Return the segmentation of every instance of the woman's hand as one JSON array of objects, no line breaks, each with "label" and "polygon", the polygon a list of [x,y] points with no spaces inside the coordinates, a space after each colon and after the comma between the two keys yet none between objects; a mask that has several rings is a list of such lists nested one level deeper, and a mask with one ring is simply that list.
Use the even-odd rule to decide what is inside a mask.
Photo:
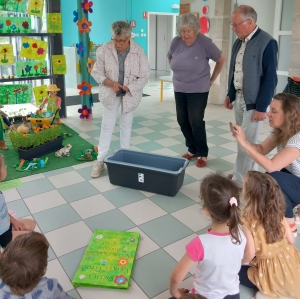
[{"label": "woman's hand", "polygon": [[122,89],[127,92],[129,92],[129,88],[126,86],[122,86]]},{"label": "woman's hand", "polygon": [[233,128],[232,133],[233,133],[232,135],[235,139],[236,137],[237,142],[242,146],[246,141],[245,133],[244,132],[241,126],[236,125],[232,125],[232,130]]},{"label": "woman's hand", "polygon": [[115,93],[118,93],[119,90],[123,88],[122,87],[118,82],[114,82],[112,86],[113,89]]}]

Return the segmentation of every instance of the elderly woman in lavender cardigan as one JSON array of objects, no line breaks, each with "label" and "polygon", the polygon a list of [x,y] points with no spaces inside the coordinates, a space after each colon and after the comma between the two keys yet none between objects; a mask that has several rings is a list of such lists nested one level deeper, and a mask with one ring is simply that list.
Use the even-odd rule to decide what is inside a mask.
[{"label": "elderly woman in lavender cardigan", "polygon": [[125,149],[130,147],[131,131],[134,111],[141,101],[143,89],[147,82],[150,75],[150,67],[146,56],[142,48],[131,39],[131,27],[126,21],[118,21],[113,23],[111,28],[112,34],[112,40],[97,49],[96,60],[91,75],[99,85],[99,100],[104,106],[103,110],[101,131],[98,149],[98,156],[97,161],[92,170],[91,177],[99,177],[104,167],[103,159],[107,156],[119,108],[121,105],[120,130],[120,147]]},{"label": "elderly woman in lavender cardigan", "polygon": [[[192,14],[185,14],[178,19],[177,28],[178,35],[172,41],[168,55],[170,66],[173,71],[173,80],[177,115],[177,119],[185,139],[188,152],[182,156],[189,160],[194,157],[198,157],[196,167],[204,167],[207,162],[208,149],[206,135],[204,116],[206,106],[210,87],[216,79],[221,71],[225,61],[225,56],[209,38],[199,32],[199,23],[197,18]],[[211,76],[210,71],[209,60],[211,59],[217,63]]]}]

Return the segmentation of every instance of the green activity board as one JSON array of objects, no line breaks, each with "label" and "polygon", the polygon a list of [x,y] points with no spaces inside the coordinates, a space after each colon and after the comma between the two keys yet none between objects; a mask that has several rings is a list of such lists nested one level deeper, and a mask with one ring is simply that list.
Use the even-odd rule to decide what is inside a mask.
[{"label": "green activity board", "polygon": [[16,1],[10,0],[1,0],[0,3],[0,10],[14,12],[18,12],[25,13],[26,11],[26,0],[14,0]]},{"label": "green activity board", "polygon": [[0,84],[0,104],[3,105],[12,104],[31,103],[32,95],[32,85],[30,84]]},{"label": "green activity board", "polygon": [[91,240],[86,250],[79,266],[72,280],[73,285],[77,287],[97,287],[121,289],[128,289],[130,285],[130,280],[139,240],[140,234],[136,232],[128,232],[105,230],[95,230]]},{"label": "green activity board", "polygon": [[17,61],[16,64],[16,76],[20,78],[23,77],[42,76],[47,76],[48,74],[47,61],[45,60],[41,60],[39,61]]},{"label": "green activity board", "polygon": [[31,33],[31,18],[29,17],[0,17],[0,34],[3,33]]}]

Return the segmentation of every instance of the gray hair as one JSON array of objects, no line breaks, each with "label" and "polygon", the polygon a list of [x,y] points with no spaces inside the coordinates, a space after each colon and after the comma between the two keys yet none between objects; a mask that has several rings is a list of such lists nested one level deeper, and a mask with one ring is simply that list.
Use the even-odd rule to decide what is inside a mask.
[{"label": "gray hair", "polygon": [[191,13],[190,13],[182,15],[179,19],[178,19],[176,27],[178,36],[181,36],[181,31],[182,29],[191,28],[195,30],[196,34],[200,33],[199,32],[199,26],[200,28],[199,22],[195,15]]},{"label": "gray hair", "polygon": [[257,20],[257,14],[255,10],[250,6],[244,5],[240,5],[235,11],[235,12],[239,12],[242,16],[244,20],[249,19],[251,19],[255,24]]},{"label": "gray hair", "polygon": [[117,21],[113,23],[111,27],[111,32],[113,37],[118,37],[125,36],[126,38],[131,37],[131,33],[132,29],[129,23],[125,21]]}]

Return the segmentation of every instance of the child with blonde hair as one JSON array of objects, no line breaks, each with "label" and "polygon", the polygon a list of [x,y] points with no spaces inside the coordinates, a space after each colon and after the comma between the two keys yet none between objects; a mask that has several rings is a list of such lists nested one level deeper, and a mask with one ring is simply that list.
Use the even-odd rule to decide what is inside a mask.
[{"label": "child with blonde hair", "polygon": [[[4,196],[0,190],[0,245],[2,248],[6,247],[9,242],[13,239],[19,235],[28,233],[34,230],[36,223],[33,219],[16,219],[8,213],[6,202]],[[5,164],[4,157],[3,155],[0,155],[0,182],[6,178],[7,174],[7,168]]]},{"label": "child with blonde hair", "polygon": [[261,298],[265,296],[276,298],[283,296],[298,299],[300,298],[300,254],[296,248],[292,245],[294,242],[294,237],[290,228],[285,218],[285,200],[282,192],[278,184],[270,175],[256,171],[249,171],[245,176],[244,180],[243,193],[246,204],[243,215],[243,222],[250,232],[247,236],[247,241],[255,252],[255,258],[251,261],[250,266],[242,266],[239,276],[242,285],[259,290],[256,298]]},{"label": "child with blonde hair", "polygon": [[195,294],[199,294],[210,299],[239,299],[239,278],[238,274],[240,270],[242,262],[248,262],[253,258],[253,254],[249,252],[246,243],[246,238],[241,228],[239,193],[238,187],[229,179],[217,174],[206,176],[202,183],[200,192],[203,202],[203,207],[207,216],[211,217],[212,223],[211,227],[206,234],[198,236],[189,243],[186,247],[186,252],[173,271],[171,275],[169,289],[172,296],[179,298],[184,295],[186,289],[179,289],[180,284],[195,263],[197,263],[196,273],[194,278],[193,287],[189,292]]}]

